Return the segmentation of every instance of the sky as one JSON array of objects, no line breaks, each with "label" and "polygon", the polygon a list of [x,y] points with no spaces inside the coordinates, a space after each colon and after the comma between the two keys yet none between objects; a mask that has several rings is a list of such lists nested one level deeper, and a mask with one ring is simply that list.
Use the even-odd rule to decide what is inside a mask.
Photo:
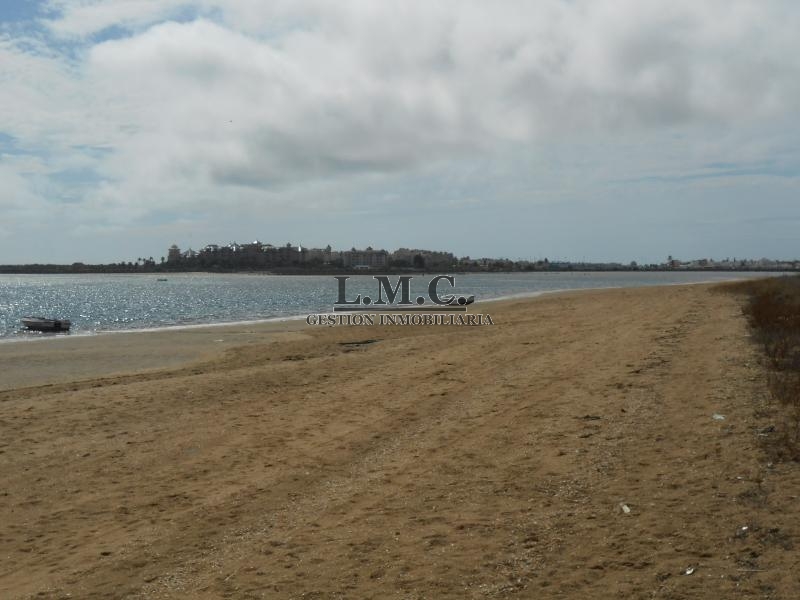
[{"label": "sky", "polygon": [[528,259],[663,262],[669,254],[677,258],[800,258],[800,35],[800,4],[793,1],[673,0],[479,0],[3,0],[0,4],[0,264],[106,262],[164,256],[170,244],[197,249],[207,244],[254,241],[340,249],[412,247],[451,251],[460,256]]}]

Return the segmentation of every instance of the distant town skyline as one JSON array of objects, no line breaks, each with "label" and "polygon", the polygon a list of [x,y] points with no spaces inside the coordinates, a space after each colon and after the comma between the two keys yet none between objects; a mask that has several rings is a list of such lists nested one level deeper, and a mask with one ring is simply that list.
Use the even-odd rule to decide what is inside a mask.
[{"label": "distant town skyline", "polygon": [[[170,246],[160,260],[174,262],[204,253],[215,253],[221,251],[260,253],[289,252],[304,256],[299,262],[315,259],[326,263],[335,258],[342,258],[347,254],[359,255],[368,254],[385,254],[387,259],[374,262],[369,259],[361,262],[367,266],[385,266],[401,260],[412,265],[416,254],[425,259],[435,258],[439,267],[466,261],[510,261],[518,263],[537,262],[628,266],[633,265],[659,265],[674,268],[730,268],[748,265],[759,268],[774,267],[778,269],[800,269],[800,259],[780,257],[764,257],[728,256],[716,258],[712,257],[683,257],[670,255],[661,260],[640,263],[634,260],[618,260],[608,261],[559,257],[512,258],[505,256],[474,255],[453,253],[446,248],[417,248],[405,247],[393,248],[382,246],[353,246],[349,248],[335,248],[330,243],[322,248],[289,242],[282,244],[257,239],[247,242],[233,241],[227,244],[209,243],[196,248],[182,248],[175,243]],[[344,267],[359,263],[345,258]],[[151,257],[154,262],[159,262]]]},{"label": "distant town skyline", "polygon": [[33,0],[0,5],[0,264],[126,261],[172,245],[199,247],[211,240],[294,240],[307,246],[444,248],[458,255],[578,261],[660,263],[668,256],[794,259],[800,257],[800,131],[796,126],[800,105],[800,5],[787,1],[594,0],[493,3],[471,0],[429,2],[192,0]]},{"label": "distant town skyline", "polygon": [[403,247],[392,250],[378,247],[336,249],[329,244],[324,247],[309,247],[291,243],[277,244],[255,240],[246,243],[231,242],[227,244],[210,243],[198,248],[184,248],[173,243],[162,256],[140,256],[135,259],[103,263],[63,262],[54,264],[0,265],[0,274],[49,273],[134,273],[145,274],[175,272],[264,272],[276,274],[370,273],[383,272],[495,272],[560,271],[681,271],[767,271],[800,272],[800,260],[787,260],[764,258],[756,259],[740,257],[682,259],[671,255],[661,262],[566,260],[547,257],[529,260],[504,257],[457,255],[447,250]]}]

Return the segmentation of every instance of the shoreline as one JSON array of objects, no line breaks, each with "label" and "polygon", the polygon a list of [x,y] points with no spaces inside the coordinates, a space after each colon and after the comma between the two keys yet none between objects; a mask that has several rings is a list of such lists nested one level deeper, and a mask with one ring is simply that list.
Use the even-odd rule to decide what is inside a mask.
[{"label": "shoreline", "polygon": [[19,342],[43,342],[57,340],[63,340],[83,338],[102,337],[119,334],[123,335],[128,334],[153,333],[198,329],[268,324],[305,319],[305,315],[294,315],[282,317],[273,317],[262,319],[257,319],[233,321],[224,321],[178,325],[167,325],[159,327],[147,327],[130,329],[87,331],[78,333],[32,334],[28,337],[14,337],[0,338],[0,344]]},{"label": "shoreline", "polygon": [[[0,364],[4,365],[4,373],[0,378],[0,392],[44,385],[57,385],[94,378],[133,375],[141,371],[153,372],[185,367],[213,359],[240,347],[257,343],[259,339],[274,341],[296,341],[316,329],[347,328],[347,324],[327,325],[308,325],[305,314],[261,320],[210,323],[62,335],[46,335],[23,339],[0,340]],[[541,301],[580,295],[588,296],[617,291],[629,291],[688,286],[714,286],[724,282],[716,280],[711,282],[674,283],[628,287],[577,288],[561,290],[545,290],[482,300],[472,305],[477,309],[483,305],[491,305],[499,310],[508,305]],[[366,310],[354,314],[373,314]],[[364,330],[364,325],[351,328]]]},{"label": "shoreline", "polygon": [[0,343],[0,363],[5,368],[0,378],[0,392],[23,387],[62,384],[94,378],[102,378],[179,368],[218,357],[226,351],[258,342],[287,341],[303,338],[301,330],[306,324],[300,319],[278,321],[207,325],[167,329],[120,331],[87,335],[53,336],[46,339],[20,340],[24,343]]},{"label": "shoreline", "polygon": [[[105,336],[111,334],[146,333],[231,326],[257,325],[271,323],[304,319],[309,313],[303,313],[257,319],[247,319],[231,321],[216,321],[178,325],[151,326],[138,328],[83,331],[79,333],[55,334],[36,334],[0,337],[0,347],[4,344],[23,342],[40,342],[84,337]],[[511,300],[540,297],[544,295],[582,291],[592,291],[612,289],[635,289],[646,287],[695,285],[710,285],[746,279],[740,276],[722,279],[705,280],[690,282],[663,282],[633,286],[613,286],[579,287],[550,290],[541,290],[511,294],[477,300],[475,306],[485,303],[500,302]],[[784,276],[786,273],[771,272],[764,273],[764,277]],[[369,307],[364,309],[363,313],[370,313]],[[761,273],[753,271],[747,273],[752,274]],[[316,314],[329,314],[327,313],[312,313]]]},{"label": "shoreline", "polygon": [[[24,387],[64,384],[89,378],[129,375],[142,371],[152,372],[184,367],[212,359],[241,346],[251,344],[260,336],[277,341],[290,341],[304,337],[303,332],[330,326],[308,325],[305,314],[265,319],[183,325],[62,335],[46,335],[27,338],[0,339],[0,364],[4,364],[5,372],[0,378],[0,393]],[[477,301],[473,306],[492,305],[501,307],[506,304],[539,300],[582,293],[589,294],[616,291],[693,286],[713,286],[742,278],[684,283],[664,283],[631,287],[619,286],[546,290],[509,295]],[[368,309],[355,314],[371,314]],[[348,326],[340,323],[338,327]]]}]

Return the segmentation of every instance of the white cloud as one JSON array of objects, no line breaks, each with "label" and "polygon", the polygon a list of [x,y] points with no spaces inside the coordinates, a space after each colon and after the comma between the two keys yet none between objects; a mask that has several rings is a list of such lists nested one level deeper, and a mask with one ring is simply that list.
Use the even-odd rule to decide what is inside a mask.
[{"label": "white cloud", "polygon": [[654,127],[697,121],[733,122],[794,110],[798,103],[798,63],[788,45],[774,43],[792,22],[775,23],[769,34],[750,25],[769,16],[751,3],[725,3],[725,12],[648,2],[592,3],[581,5],[511,3],[502,10],[484,3],[376,5],[352,2],[313,29],[290,30],[277,39],[263,40],[205,20],[159,25],[133,37],[97,44],[90,53],[89,74],[109,86],[115,107],[127,106],[128,124],[143,136],[161,136],[162,165],[181,174],[193,170],[221,183],[269,184],[297,178],[342,172],[404,168],[432,158],[492,145],[499,140],[527,140],[591,129]]},{"label": "white cloud", "polygon": [[[499,149],[590,138],[597,144],[625,144],[625,135],[679,129],[700,144],[707,127],[752,132],[769,131],[796,112],[800,103],[800,13],[792,3],[733,0],[704,2],[651,0],[504,2],[442,0],[435,2],[200,0],[50,0],[45,37],[0,37],[4,81],[0,89],[0,127],[25,150],[46,158],[41,179],[69,166],[94,169],[98,183],[84,195],[83,209],[114,223],[140,218],[155,210],[180,210],[196,205],[273,203],[284,193],[316,181],[357,179],[370,174],[414,174],[434,164],[491,155]],[[671,173],[685,164],[680,157],[662,155],[651,166]],[[762,160],[773,144],[756,134],[752,148],[764,148],[749,160]],[[709,160],[734,150],[716,147],[696,153]],[[0,172],[0,186],[11,181],[9,169]]]}]

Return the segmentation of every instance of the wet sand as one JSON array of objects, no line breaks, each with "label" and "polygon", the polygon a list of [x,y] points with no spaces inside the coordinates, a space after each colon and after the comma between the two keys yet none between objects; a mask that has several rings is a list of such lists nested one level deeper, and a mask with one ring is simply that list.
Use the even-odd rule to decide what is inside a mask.
[{"label": "wet sand", "polygon": [[112,332],[93,335],[46,335],[28,340],[17,340],[0,343],[0,391],[26,387],[163,369],[210,359],[233,347],[284,341],[304,338],[305,321],[291,319],[270,322],[179,328],[134,332]]},{"label": "wet sand", "polygon": [[768,464],[758,433],[771,424],[765,404],[764,374],[736,299],[704,285],[574,292],[476,306],[495,320],[492,327],[309,327],[302,323],[103,336],[0,347],[0,558],[0,598],[250,598],[800,598],[795,547],[800,528],[797,506],[800,485],[797,464]]}]

